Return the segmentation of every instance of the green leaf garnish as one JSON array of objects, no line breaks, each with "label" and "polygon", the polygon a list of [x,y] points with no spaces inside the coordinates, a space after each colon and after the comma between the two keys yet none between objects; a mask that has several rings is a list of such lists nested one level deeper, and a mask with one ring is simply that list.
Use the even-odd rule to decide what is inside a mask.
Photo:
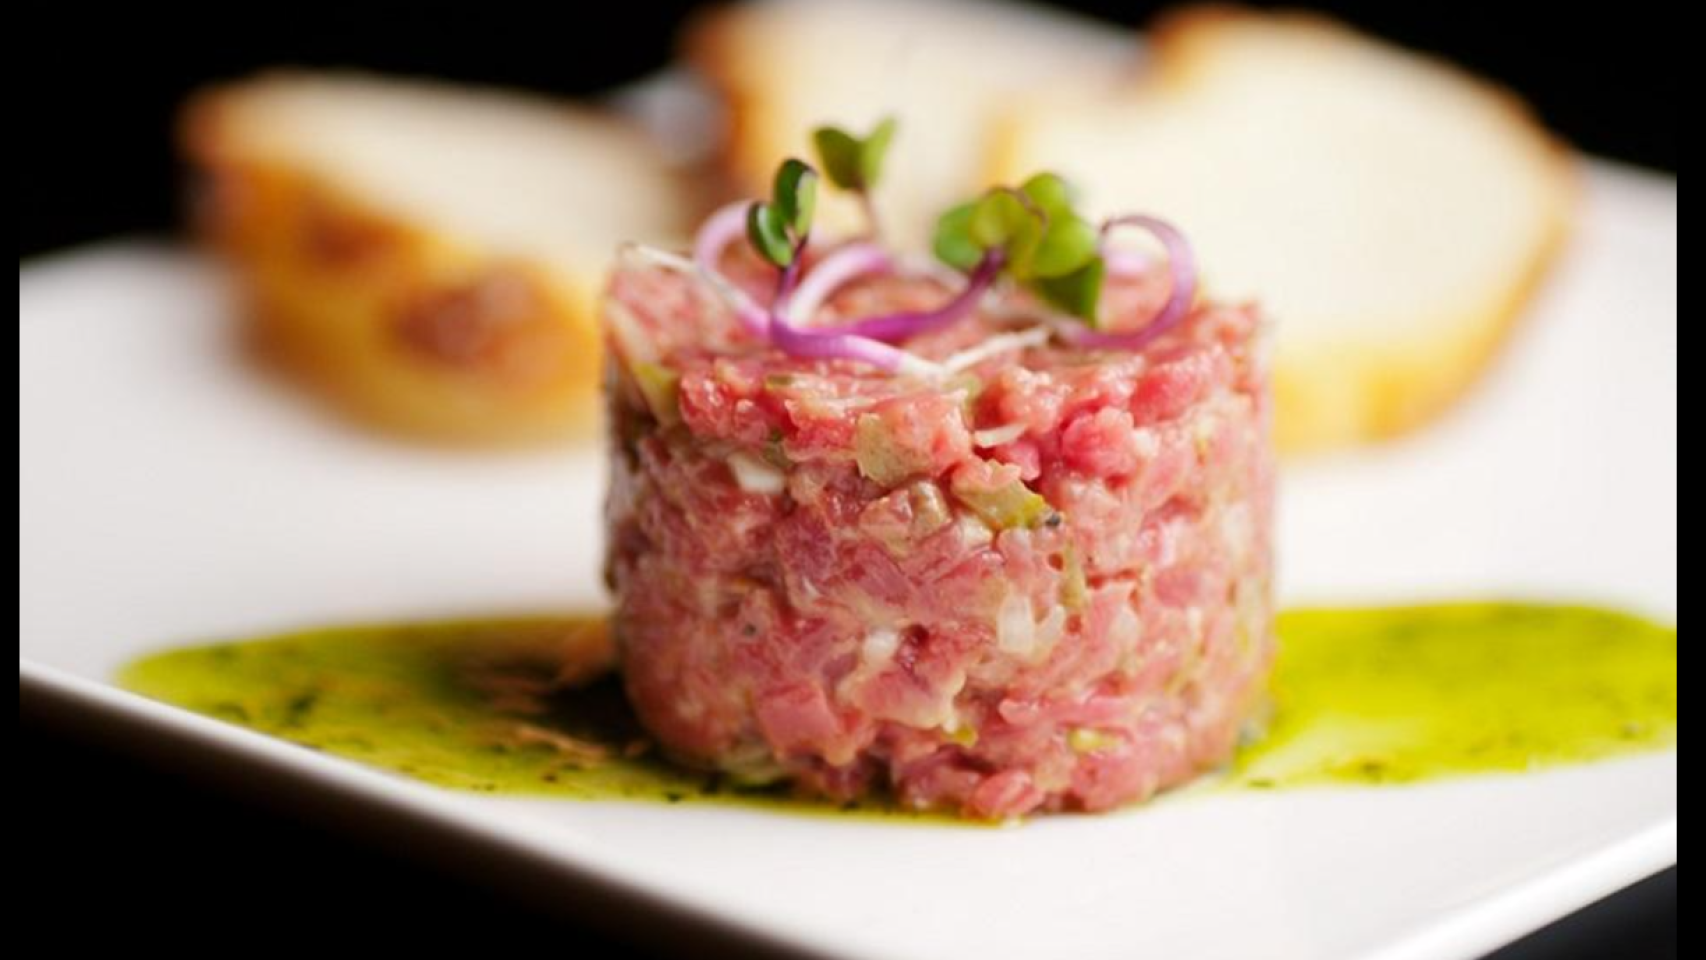
[{"label": "green leaf garnish", "polygon": [[837,188],[862,193],[868,192],[879,179],[887,152],[897,125],[894,117],[884,117],[869,134],[861,138],[840,128],[827,126],[819,128],[813,132],[814,144],[826,176]]},{"label": "green leaf garnish", "polygon": [[1010,189],[997,189],[990,192],[976,202],[969,226],[970,238],[986,251],[999,249],[1004,252],[1007,272],[1017,279],[1026,280],[1032,276],[1032,262],[1046,227],[1045,214],[1023,195]]},{"label": "green leaf garnish", "polygon": [[748,210],[747,233],[750,243],[763,259],[779,268],[786,268],[793,264],[809,233],[815,211],[818,175],[814,169],[802,161],[790,158],[780,166],[774,179],[772,201],[754,203]]},{"label": "green leaf garnish", "polygon": [[818,175],[810,166],[799,160],[791,158],[785,161],[778,170],[774,182],[773,191],[774,205],[793,236],[797,238],[804,237],[810,228],[815,208]]},{"label": "green leaf garnish", "polygon": [[1062,277],[1082,268],[1097,254],[1098,235],[1094,226],[1070,211],[1062,211],[1050,219],[1035,248],[1028,265],[1030,273],[1037,278],[1048,279]]},{"label": "green leaf garnish", "polygon": [[838,188],[846,190],[857,190],[863,188],[860,172],[859,157],[862,145],[859,139],[841,129],[833,127],[821,127],[813,132],[814,146],[826,177]]},{"label": "green leaf garnish", "polygon": [[793,242],[789,236],[787,219],[778,207],[768,203],[754,203],[749,209],[747,224],[747,235],[754,249],[767,261],[777,267],[786,268],[793,262],[795,251]]},{"label": "green leaf garnish", "polygon": [[1096,254],[1088,263],[1065,275],[1038,279],[1032,288],[1047,302],[1093,327],[1097,326],[1097,307],[1105,275],[1105,260]]},{"label": "green leaf garnish", "polygon": [[962,271],[972,271],[985,253],[984,247],[973,239],[969,230],[977,203],[971,200],[949,209],[939,217],[934,234],[932,248],[936,257],[943,262]]},{"label": "green leaf garnish", "polygon": [[986,250],[1006,246],[1030,232],[1040,235],[1041,221],[1040,210],[1027,204],[1014,190],[993,190],[975,202],[969,226],[970,238]]},{"label": "green leaf garnish", "polygon": [[940,215],[932,247],[938,259],[965,272],[996,251],[1000,253],[1003,272],[1055,307],[1094,324],[1106,266],[1099,253],[1100,236],[1096,227],[1073,209],[1075,193],[1065,179],[1049,172],[1030,177],[1019,188],[997,187]]},{"label": "green leaf garnish", "polygon": [[1051,216],[1061,213],[1070,213],[1076,200],[1073,190],[1065,180],[1056,174],[1046,172],[1034,175],[1021,185],[1020,191],[1030,198],[1037,206]]},{"label": "green leaf garnish", "polygon": [[859,170],[864,190],[868,191],[880,178],[888,150],[898,125],[895,117],[889,116],[881,120],[864,141],[860,154],[860,165]]}]

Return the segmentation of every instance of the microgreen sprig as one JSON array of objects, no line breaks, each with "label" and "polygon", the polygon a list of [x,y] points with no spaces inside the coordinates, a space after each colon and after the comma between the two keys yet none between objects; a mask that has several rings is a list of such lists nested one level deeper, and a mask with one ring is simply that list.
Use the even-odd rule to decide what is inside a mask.
[{"label": "microgreen sprig", "polygon": [[865,213],[869,235],[880,236],[880,222],[872,196],[872,192],[881,174],[897,125],[895,117],[884,117],[864,138],[840,128],[831,126],[820,127],[813,132],[813,141],[825,175],[836,188],[856,194]]},{"label": "microgreen sprig", "polygon": [[747,210],[747,235],[755,251],[774,266],[785,269],[793,267],[797,261],[809,234],[815,210],[818,173],[801,160],[790,158],[780,166],[774,179],[771,201],[754,202]]},{"label": "microgreen sprig", "polygon": [[802,329],[790,322],[788,304],[798,282],[814,216],[819,175],[813,167],[792,157],[779,167],[773,183],[771,200],[751,203],[746,212],[746,235],[757,255],[780,270],[776,293],[761,321],[742,320],[750,328],[761,328],[772,343],[793,356],[855,359],[894,372],[918,373],[934,366],[892,346],[847,330],[826,331]]},{"label": "microgreen sprig", "polygon": [[818,174],[812,167],[797,159],[789,158],[780,166],[774,179],[771,201],[753,203],[748,212],[747,235],[756,252],[764,259],[781,270],[776,299],[779,309],[785,304],[799,278],[804,250],[808,241],[816,204]]},{"label": "microgreen sprig", "polygon": [[[1066,180],[1052,173],[1037,174],[1016,187],[997,187],[940,215],[932,244],[937,258],[967,275],[964,287],[937,308],[859,318],[827,329],[812,328],[808,320],[838,288],[853,279],[891,271],[897,261],[876,242],[854,241],[829,250],[802,279],[817,201],[819,171],[803,161],[791,158],[778,167],[769,200],[731,204],[709,218],[696,237],[691,267],[708,276],[748,331],[792,356],[860,361],[896,373],[934,377],[950,366],[922,359],[893,344],[952,324],[976,311],[988,291],[1005,277],[1084,325],[1052,323],[1025,333],[993,338],[1006,348],[1033,343],[1034,334],[1055,335],[1081,348],[1140,350],[1183,320],[1195,299],[1195,260],[1184,237],[1168,223],[1145,215],[1121,216],[1096,226],[1075,210],[1076,196]],[[1107,274],[1133,272],[1122,260],[1110,261],[1102,248],[1109,231],[1134,226],[1154,235],[1166,250],[1171,284],[1168,299],[1148,322],[1132,330],[1098,330],[1100,297]],[[873,232],[877,226],[869,197],[894,131],[893,120],[885,120],[863,139],[829,126],[813,135],[825,173],[835,187],[856,192],[866,204]],[[717,263],[726,247],[744,232],[755,254],[778,270],[776,293],[765,307],[722,277]]]},{"label": "microgreen sprig", "polygon": [[1105,270],[1097,228],[1073,209],[1075,199],[1069,185],[1058,175],[1043,172],[1030,178],[1017,188],[995,187],[976,199],[947,210],[938,221],[933,246],[938,259],[960,270],[974,272],[993,255],[1001,256],[1004,273],[1054,306],[1094,326]]}]

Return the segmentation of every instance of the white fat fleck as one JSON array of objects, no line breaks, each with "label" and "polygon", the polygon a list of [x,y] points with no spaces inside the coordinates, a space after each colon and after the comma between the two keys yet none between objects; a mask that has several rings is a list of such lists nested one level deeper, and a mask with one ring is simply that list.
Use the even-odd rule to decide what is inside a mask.
[{"label": "white fat fleck", "polygon": [[1000,649],[1005,652],[1028,658],[1037,644],[1035,619],[1029,598],[1021,594],[1011,593],[1004,599],[997,616],[997,638]]},{"label": "white fat fleck", "polygon": [[962,514],[957,523],[960,533],[962,543],[971,546],[985,545],[993,541],[993,531],[979,518],[969,513]]},{"label": "white fat fleck", "polygon": [[997,427],[973,432],[973,441],[977,447],[986,448],[1000,446],[1015,441],[1026,432],[1027,426],[1023,423],[1011,423]]},{"label": "white fat fleck", "polygon": [[1030,599],[1022,594],[1012,593],[1005,598],[997,615],[997,642],[1001,650],[1031,662],[1036,662],[1047,656],[1063,635],[1067,614],[1063,608],[1054,605],[1039,623]]},{"label": "white fat fleck", "polygon": [[892,659],[899,645],[899,635],[897,631],[885,628],[871,630],[864,638],[861,645],[861,664],[866,667],[879,667],[887,665]]},{"label": "white fat fleck", "polygon": [[745,452],[734,452],[727,457],[726,461],[740,489],[746,492],[770,495],[781,493],[786,487],[786,478],[782,472],[766,462]]},{"label": "white fat fleck", "polygon": [[1041,345],[1049,340],[1051,332],[1047,326],[1036,326],[1024,330],[992,336],[973,346],[951,355],[940,364],[941,369],[949,373],[961,372],[989,358],[1011,350],[1027,349]]},{"label": "white fat fleck", "polygon": [[1149,428],[1141,428],[1134,431],[1132,435],[1133,450],[1140,456],[1146,459],[1153,459],[1159,455],[1161,445],[1157,432]]},{"label": "white fat fleck", "polygon": [[838,697],[845,699],[856,697],[858,691],[889,668],[900,645],[900,634],[895,630],[881,626],[868,632],[860,643],[858,665],[837,684],[836,691]]}]

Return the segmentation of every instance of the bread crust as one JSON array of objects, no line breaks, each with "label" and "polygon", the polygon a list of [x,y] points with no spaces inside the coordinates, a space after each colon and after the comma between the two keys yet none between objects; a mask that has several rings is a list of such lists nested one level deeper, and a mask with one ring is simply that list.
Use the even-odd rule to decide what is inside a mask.
[{"label": "bread crust", "polygon": [[[1512,129],[1519,131],[1553,200],[1541,237],[1500,295],[1474,313],[1440,316],[1424,338],[1374,339],[1297,348],[1282,342],[1274,357],[1275,439],[1284,454],[1315,452],[1402,436],[1441,416],[1480,380],[1524,315],[1526,305],[1569,240],[1581,183],[1572,151],[1544,128],[1519,96],[1449,63],[1410,51],[1392,51],[1446,72],[1474,89],[1509,118]],[[1221,32],[1253,25],[1305,35],[1326,44],[1371,42],[1347,27],[1321,14],[1299,11],[1256,12],[1239,6],[1211,4],[1181,8],[1162,15],[1149,30],[1150,64],[1123,96],[1164,97],[1193,83],[1215,55]],[[1024,112],[1015,111],[1002,120],[994,136],[989,179],[1000,183],[1017,176],[1025,134]]]},{"label": "bread crust", "polygon": [[780,125],[768,116],[764,99],[756,95],[751,73],[753,65],[764,62],[749,49],[745,39],[760,21],[752,4],[718,4],[694,14],[681,35],[680,52],[689,65],[710,87],[725,108],[726,134],[720,150],[721,172],[734,195],[743,196],[762,193],[766,189],[771,159],[784,154],[789,149],[777,131]]},{"label": "bread crust", "polygon": [[[597,308],[600,279],[574,277],[527,257],[500,253],[352,194],[318,171],[247,143],[243,126],[252,95],[274,79],[263,78],[204,91],[192,99],[180,116],[180,145],[199,177],[192,215],[197,232],[233,267],[245,306],[247,340],[255,356],[332,402],[336,409],[377,427],[422,439],[466,444],[521,443],[594,433],[600,420],[601,341]],[[615,131],[621,121],[598,117]]]}]

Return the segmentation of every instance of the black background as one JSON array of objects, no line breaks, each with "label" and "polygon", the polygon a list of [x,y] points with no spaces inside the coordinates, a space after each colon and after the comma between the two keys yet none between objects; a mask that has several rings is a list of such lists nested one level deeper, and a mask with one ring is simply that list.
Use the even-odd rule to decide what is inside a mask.
[{"label": "black background", "polygon": [[[162,761],[139,760],[84,731],[70,732],[27,700],[20,703],[22,860],[13,869],[26,924],[79,945],[177,949],[194,955],[264,948],[337,953],[426,947],[487,952],[523,943],[567,958],[637,952],[629,932],[604,933],[446,869],[425,852],[356,838],[356,832]],[[597,4],[222,5],[190,11],[142,3],[100,11],[68,5],[31,6],[14,13],[13,74],[23,79],[12,150],[22,161],[23,220],[20,258],[117,234],[177,230],[181,177],[172,152],[171,117],[183,95],[200,84],[274,64],[353,66],[589,95],[646,75],[665,64],[688,4],[616,2]],[[1444,54],[1519,91],[1564,136],[1588,152],[1675,171],[1675,55],[1680,28],[1658,3],[1473,5],[1332,2],[1314,5],[1402,43]],[[1507,949],[1499,960],[1581,957],[1655,958],[1676,956],[1676,874],[1673,870]],[[1140,25],[1157,4],[1069,3],[1114,20]]]}]

